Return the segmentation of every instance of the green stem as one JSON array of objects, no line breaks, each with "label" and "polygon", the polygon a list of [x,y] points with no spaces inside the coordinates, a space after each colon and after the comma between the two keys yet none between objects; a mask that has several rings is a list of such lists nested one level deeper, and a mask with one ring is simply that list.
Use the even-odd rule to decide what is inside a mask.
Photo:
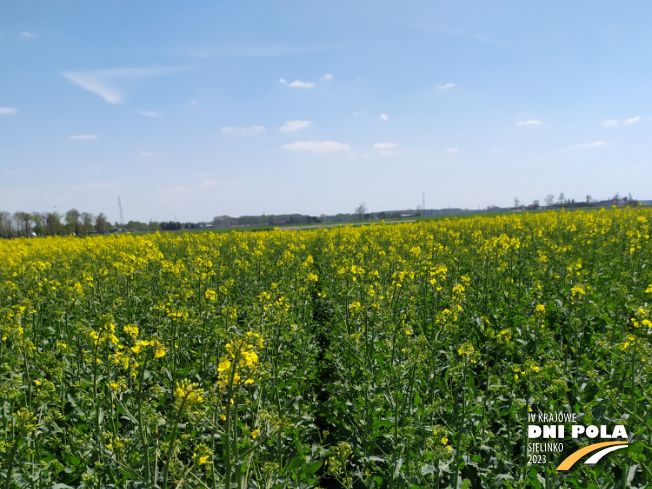
[{"label": "green stem", "polygon": [[12,447],[10,454],[8,458],[9,463],[6,475],[6,480],[5,489],[11,489],[11,476],[15,459],[15,455],[17,451],[19,445],[22,440],[21,437],[17,438]]},{"label": "green stem", "polygon": [[[184,398],[179,407],[174,423],[172,437],[168,449],[166,462],[164,470],[163,479],[163,489],[167,489],[169,467],[175,445],[178,426],[182,412],[188,398],[188,394],[187,392]],[[148,473],[150,468],[147,468]]]},{"label": "green stem", "polygon": [[233,383],[239,357],[240,349],[238,348],[234,356],[231,370],[229,374],[229,380],[227,389],[227,393],[225,431],[225,488],[230,489],[231,483],[231,470],[232,466],[231,455],[231,401],[233,393]]},{"label": "green stem", "polygon": [[148,442],[142,419],[142,394],[144,373],[146,369],[148,360],[146,360],[139,377],[137,401],[138,407],[138,420],[139,432],[144,449],[145,477],[148,484],[152,483],[151,482],[149,451]]}]

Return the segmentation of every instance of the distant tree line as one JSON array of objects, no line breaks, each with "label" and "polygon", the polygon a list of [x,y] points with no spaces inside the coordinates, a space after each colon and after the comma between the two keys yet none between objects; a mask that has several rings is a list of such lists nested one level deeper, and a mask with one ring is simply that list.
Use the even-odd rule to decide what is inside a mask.
[{"label": "distant tree line", "polygon": [[446,216],[478,212],[474,210],[453,208],[434,210],[428,209],[414,209],[372,212],[368,212],[367,205],[363,202],[351,213],[340,213],[331,215],[323,214],[316,216],[297,214],[289,214],[231,217],[227,215],[216,216],[208,226],[218,228],[265,226],[303,225],[325,223],[341,223],[359,221],[382,220],[396,220],[430,216]]},{"label": "distant tree line", "polygon": [[231,217],[227,215],[215,216],[212,222],[212,226],[220,228],[225,227],[256,226],[269,226],[286,225],[311,224],[323,222],[320,218],[314,216],[298,214],[263,215],[257,216],[251,216]]},{"label": "distant tree line", "polygon": [[[621,197],[619,193],[614,194],[614,196],[605,200],[599,200],[595,199],[590,195],[586,195],[586,199],[577,201],[573,198],[567,198],[562,191],[556,198],[554,194],[547,194],[544,201],[546,207],[550,209],[559,208],[603,207],[616,205],[618,206],[631,205],[636,205],[640,202],[633,198],[631,193],[626,196]],[[539,200],[535,200],[532,204],[526,206],[521,204],[518,198],[515,196],[513,210],[528,210],[533,209],[535,210],[540,208],[540,204]]]},{"label": "distant tree line", "polygon": [[151,221],[147,223],[142,223],[144,222],[130,220],[125,226],[123,226],[116,222],[114,225],[114,230],[118,230],[130,232],[154,232],[158,231],[162,229],[162,223]]},{"label": "distant tree line", "polygon": [[73,208],[63,214],[56,212],[27,212],[21,211],[12,213],[5,211],[0,211],[0,238],[59,236],[73,235],[78,236],[101,235],[109,232],[122,231],[140,232],[155,231],[160,229],[159,224],[155,222],[143,223],[136,221],[130,221],[126,226],[122,226],[118,223],[111,225],[103,212],[96,215],[86,212],[81,212]]},{"label": "distant tree line", "polygon": [[[341,223],[357,221],[410,219],[418,217],[452,216],[482,212],[494,212],[530,210],[536,210],[542,207],[538,199],[529,205],[523,205],[515,196],[514,207],[506,208],[491,205],[482,210],[456,208],[434,209],[425,209],[418,205],[415,209],[369,212],[365,202],[361,202],[352,213],[343,213],[315,216],[299,214],[287,214],[231,217],[227,215],[215,216],[212,222],[206,223],[179,222],[175,221],[145,223],[131,220],[125,225],[116,222],[112,225],[102,212],[97,215],[72,209],[63,214],[56,212],[11,212],[0,211],[0,238],[66,235],[86,236],[111,232],[143,232],[170,231],[213,228],[227,228],[269,226],[302,225],[325,223]],[[640,202],[632,198],[631,194],[622,198],[618,193],[606,200],[595,200],[588,194],[583,202],[567,198],[563,192],[557,197],[551,193],[546,196],[544,202],[547,208],[568,208],[636,205]]]},{"label": "distant tree line", "polygon": [[109,225],[106,217],[102,212],[96,216],[87,212],[80,212],[74,208],[63,214],[56,212],[28,212],[20,211],[12,214],[6,211],[0,211],[0,236],[4,238],[17,237],[25,237],[67,235],[87,236],[91,234],[103,234],[107,232]]}]

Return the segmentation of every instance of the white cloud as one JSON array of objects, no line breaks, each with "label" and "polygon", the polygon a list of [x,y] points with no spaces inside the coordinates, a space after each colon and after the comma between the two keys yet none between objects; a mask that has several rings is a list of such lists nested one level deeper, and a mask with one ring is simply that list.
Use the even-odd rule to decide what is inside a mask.
[{"label": "white cloud", "polygon": [[164,153],[159,153],[147,151],[141,151],[139,154],[141,157],[150,159],[163,157],[167,155]]},{"label": "white cloud", "polygon": [[381,120],[386,121],[388,120],[388,115],[386,114],[381,114],[380,117]]},{"label": "white cloud", "polygon": [[542,123],[542,121],[538,120],[527,120],[523,121],[519,121],[515,124],[518,125],[541,125]]},{"label": "white cloud", "polygon": [[323,153],[343,151],[348,151],[351,147],[347,144],[330,141],[300,141],[294,143],[286,144],[281,147],[284,149],[294,151],[307,151],[317,153]]},{"label": "white cloud", "polygon": [[99,96],[107,102],[113,104],[118,104],[123,102],[125,96],[122,90],[115,86],[116,82],[156,77],[181,71],[184,68],[176,67],[151,67],[149,68],[124,68],[90,71],[65,72],[61,74],[74,84]]},{"label": "white cloud", "polygon": [[16,108],[12,107],[0,107],[0,115],[13,115],[17,113],[18,112]]},{"label": "white cloud", "polygon": [[193,100],[189,102],[189,105],[195,107],[199,105],[199,102],[197,100]]},{"label": "white cloud", "polygon": [[595,141],[595,142],[579,144],[564,148],[562,149],[569,150],[574,150],[591,148],[604,146],[606,143],[603,141]]},{"label": "white cloud", "polygon": [[98,95],[106,101],[112,104],[118,104],[123,102],[124,97],[122,93],[115,88],[108,85],[106,80],[101,77],[91,73],[77,73],[70,72],[62,74],[73,83],[82,88]]},{"label": "white cloud", "polygon": [[221,128],[221,132],[225,134],[244,135],[248,135],[261,134],[265,132],[265,127],[252,125],[248,127],[234,127],[226,126]]},{"label": "white cloud", "polygon": [[392,156],[398,153],[392,149],[396,148],[398,145],[395,143],[382,142],[373,144],[373,148],[379,152],[377,154],[381,156]]},{"label": "white cloud", "polygon": [[449,147],[451,148],[447,148],[446,151],[448,153],[456,153],[460,150],[456,147]]},{"label": "white cloud", "polygon": [[73,140],[95,140],[99,137],[95,134],[82,134],[78,135],[74,135],[69,137],[68,139]]},{"label": "white cloud", "polygon": [[160,112],[152,111],[146,111],[138,110],[137,113],[144,116],[153,118],[157,118],[161,117],[161,113]]},{"label": "white cloud", "polygon": [[287,83],[288,83],[286,79],[282,78],[280,78],[279,81],[279,83],[287,85]]},{"label": "white cloud", "polygon": [[417,25],[415,27],[438,33],[444,33],[474,40],[496,47],[505,49],[509,49],[509,47],[490,38],[485,35],[454,28],[445,27],[428,25]]},{"label": "white cloud", "polygon": [[310,121],[304,121],[296,120],[294,121],[287,121],[283,126],[279,128],[280,131],[287,132],[296,131],[308,127],[312,125]]},{"label": "white cloud", "polygon": [[447,83],[445,84],[441,84],[437,86],[438,89],[443,90],[450,89],[455,87],[455,84],[453,83]]},{"label": "white cloud", "polygon": [[38,36],[38,34],[33,32],[28,31],[24,31],[20,33],[20,37],[28,39],[29,38],[33,38]]},{"label": "white cloud", "polygon": [[603,121],[603,125],[606,127],[614,127],[618,125],[620,121],[616,120],[609,119]]},{"label": "white cloud", "polygon": [[398,145],[395,143],[388,143],[380,142],[382,143],[377,143],[373,144],[373,148],[380,150],[386,150],[391,149],[396,147]]},{"label": "white cloud", "polygon": [[331,73],[327,73],[329,74],[324,75],[320,80],[325,82],[330,81],[333,79],[333,75]]},{"label": "white cloud", "polygon": [[296,80],[291,83],[287,86],[294,88],[301,88],[308,89],[313,88],[315,84],[312,82],[305,82],[297,80]]},{"label": "white cloud", "polygon": [[625,120],[624,124],[634,124],[640,121],[641,119],[641,117],[640,116],[636,116]]}]

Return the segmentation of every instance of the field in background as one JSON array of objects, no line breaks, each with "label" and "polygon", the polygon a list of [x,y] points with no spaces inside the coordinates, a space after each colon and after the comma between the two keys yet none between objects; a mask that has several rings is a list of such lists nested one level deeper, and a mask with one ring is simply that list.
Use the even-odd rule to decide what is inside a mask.
[{"label": "field in background", "polygon": [[[438,487],[648,487],[652,482],[649,460],[652,422],[650,411],[652,284],[650,233],[651,209],[527,213],[392,225],[377,224],[326,229],[248,233],[174,233],[77,238],[22,239],[0,242],[0,481],[6,487],[223,487],[228,476],[233,487],[433,488]],[[526,429],[528,412],[581,413],[583,424],[624,424],[633,438],[628,446],[595,466],[577,465],[569,474],[554,471],[562,456],[543,465],[528,465]],[[582,446],[565,440],[564,456]]]}]

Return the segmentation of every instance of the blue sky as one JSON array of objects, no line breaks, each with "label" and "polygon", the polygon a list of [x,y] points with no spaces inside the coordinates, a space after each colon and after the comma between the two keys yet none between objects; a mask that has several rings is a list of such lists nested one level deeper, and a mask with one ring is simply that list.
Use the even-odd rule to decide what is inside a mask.
[{"label": "blue sky", "polygon": [[201,221],[220,215],[351,212],[363,200],[371,211],[416,208],[424,191],[427,208],[509,206],[517,196],[524,204],[561,192],[577,200],[631,193],[635,198],[652,199],[650,154],[652,126],[652,6],[649,2],[391,1],[147,1],[4,1],[0,18],[0,210],[104,212],[113,222],[118,219],[117,197],[121,196],[125,219]]}]

